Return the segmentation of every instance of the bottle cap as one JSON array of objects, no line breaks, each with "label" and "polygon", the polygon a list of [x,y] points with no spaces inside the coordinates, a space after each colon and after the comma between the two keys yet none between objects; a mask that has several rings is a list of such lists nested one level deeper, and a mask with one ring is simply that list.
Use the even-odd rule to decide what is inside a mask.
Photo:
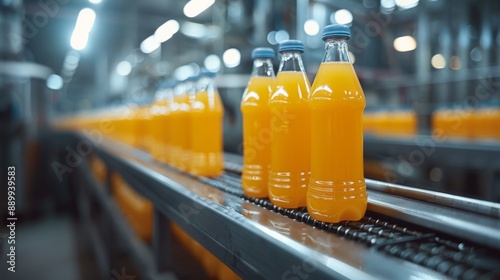
[{"label": "bottle cap", "polygon": [[194,76],[190,76],[185,79],[184,82],[194,82],[198,80],[199,79],[199,75],[192,75]]},{"label": "bottle cap", "polygon": [[351,36],[349,27],[345,25],[335,24],[324,26],[322,38],[324,40],[328,38],[335,37],[344,37],[348,39],[350,39]]},{"label": "bottle cap", "polygon": [[202,68],[199,73],[200,77],[207,77],[212,78],[216,76],[216,73],[208,70],[204,68]]},{"label": "bottle cap", "polygon": [[255,48],[252,52],[252,59],[259,58],[270,58],[274,59],[275,58],[275,54],[273,49],[270,48],[260,47],[259,48]]},{"label": "bottle cap", "polygon": [[172,88],[176,86],[177,85],[177,81],[176,81],[172,79],[167,79],[169,80],[165,80],[161,82],[160,83],[160,87],[163,88]]},{"label": "bottle cap", "polygon": [[297,40],[285,40],[279,43],[279,52],[288,51],[295,51],[304,52],[304,45],[301,41]]}]

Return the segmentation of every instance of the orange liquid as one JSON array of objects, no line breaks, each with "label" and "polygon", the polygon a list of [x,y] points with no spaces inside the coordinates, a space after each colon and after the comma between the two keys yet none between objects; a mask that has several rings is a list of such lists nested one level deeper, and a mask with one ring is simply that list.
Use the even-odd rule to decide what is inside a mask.
[{"label": "orange liquid", "polygon": [[338,222],[344,220],[358,220],[363,217],[367,206],[367,196],[363,170],[363,134],[362,123],[365,98],[352,64],[339,62],[330,62],[321,64],[314,82],[310,100],[312,119],[312,156],[311,177],[307,197],[307,207],[311,217],[324,222]]},{"label": "orange liquid", "polygon": [[158,104],[157,114],[154,120],[154,128],[153,128],[156,140],[155,148],[157,152],[159,161],[165,163],[169,163],[170,131],[170,109],[169,104],[165,101],[163,101]]},{"label": "orange liquid", "polygon": [[146,241],[151,240],[152,234],[152,205],[150,201],[143,197],[127,184],[118,173],[113,173],[112,177],[113,193],[118,206],[134,230],[140,238]]},{"label": "orange liquid", "polygon": [[222,174],[224,168],[223,157],[223,108],[218,91],[211,93],[205,91],[197,93],[191,103],[190,119],[191,129],[191,139],[190,170],[192,174],[197,176],[216,177]]},{"label": "orange liquid", "polygon": [[222,262],[219,264],[219,268],[218,275],[217,279],[222,280],[237,280],[241,279],[232,269],[228,267],[223,263]]},{"label": "orange liquid", "polygon": [[489,127],[489,129],[491,132],[492,137],[495,139],[500,140],[500,128],[499,130],[498,125],[500,122],[500,108],[497,108],[493,110],[492,115]]},{"label": "orange liquid", "polygon": [[271,116],[271,128],[273,135],[271,158],[271,168],[268,188],[270,200],[276,205],[285,208],[294,208],[306,206],[306,200],[307,188],[310,176],[311,158],[310,159],[311,151],[311,113],[308,101],[310,89],[310,85],[308,80],[304,73],[298,72],[284,71],[286,72],[279,72],[276,79],[276,89],[270,100]]},{"label": "orange liquid", "polygon": [[159,120],[160,116],[160,106],[159,102],[155,102],[151,108],[150,112],[151,118],[149,125],[150,129],[149,151],[152,157],[157,160],[161,161],[161,155],[158,149],[160,140],[159,137],[159,130],[158,126],[160,122]]},{"label": "orange liquid", "polygon": [[172,147],[172,164],[180,170],[187,171],[188,169],[190,158],[189,159],[190,153],[191,140],[190,133],[190,110],[189,99],[187,95],[183,95],[175,97],[174,102],[177,104],[173,106],[171,114],[171,120],[170,131]]},{"label": "orange liquid", "polygon": [[264,198],[268,196],[268,179],[271,160],[271,130],[270,126],[271,120],[271,113],[268,105],[270,96],[274,89],[275,83],[274,77],[265,77],[256,76],[252,77],[242,98],[241,109],[243,117],[243,158],[242,187],[246,195],[252,197]]}]

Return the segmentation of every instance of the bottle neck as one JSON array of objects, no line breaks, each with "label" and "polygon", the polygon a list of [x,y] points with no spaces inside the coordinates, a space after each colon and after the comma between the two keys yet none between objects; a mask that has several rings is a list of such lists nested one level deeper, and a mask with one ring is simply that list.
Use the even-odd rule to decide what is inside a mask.
[{"label": "bottle neck", "polygon": [[347,38],[338,38],[334,37],[332,38],[327,38],[325,42],[325,54],[323,58],[322,62],[346,62],[351,63],[348,49]]},{"label": "bottle neck", "polygon": [[215,86],[214,79],[210,77],[201,77],[197,84],[197,92],[202,92],[206,91],[207,92],[214,92],[215,90]]},{"label": "bottle neck", "polygon": [[271,59],[267,58],[258,58],[254,59],[253,64],[252,76],[256,76],[273,77],[275,76],[273,66]]},{"label": "bottle neck", "polygon": [[279,70],[279,72],[285,71],[304,72],[305,72],[301,55],[301,52],[293,51],[287,51],[281,53],[281,60]]},{"label": "bottle neck", "polygon": [[186,89],[186,94],[189,96],[194,96],[196,93],[197,88],[196,87],[196,83],[189,81],[185,83]]},{"label": "bottle neck", "polygon": [[174,88],[174,97],[180,97],[186,95],[186,89],[187,91],[186,84],[185,82],[180,84]]}]

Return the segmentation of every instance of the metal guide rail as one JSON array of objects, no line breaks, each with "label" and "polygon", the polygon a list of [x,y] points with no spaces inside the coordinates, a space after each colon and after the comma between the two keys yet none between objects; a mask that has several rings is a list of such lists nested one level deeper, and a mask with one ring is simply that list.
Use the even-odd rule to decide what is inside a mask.
[{"label": "metal guide rail", "polygon": [[420,135],[409,137],[384,137],[372,135],[365,135],[364,140],[364,151],[365,155],[374,157],[382,155],[397,157],[403,155],[407,157],[411,155],[419,158],[423,157],[427,160],[438,163],[442,163],[451,166],[461,168],[465,167],[496,170],[500,170],[500,142],[489,140],[472,140],[445,138],[438,138],[430,136]]},{"label": "metal guide rail", "polygon": [[226,173],[217,179],[193,177],[153,160],[148,154],[110,139],[106,139],[97,146],[97,152],[111,169],[117,171],[140,193],[152,201],[156,209],[182,228],[217,257],[246,279],[293,279],[307,277],[311,279],[340,278],[363,279],[394,279],[427,278],[495,279],[500,277],[500,205],[368,180],[369,203],[367,215],[361,221],[332,224],[320,222],[311,218],[305,209],[288,210],[274,205],[267,200],[250,198],[243,195],[240,182],[241,156],[226,154]]}]

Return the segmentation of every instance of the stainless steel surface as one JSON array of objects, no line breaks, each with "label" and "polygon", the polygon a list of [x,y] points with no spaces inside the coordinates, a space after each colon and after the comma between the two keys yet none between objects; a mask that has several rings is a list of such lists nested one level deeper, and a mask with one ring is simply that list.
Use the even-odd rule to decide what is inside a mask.
[{"label": "stainless steel surface", "polygon": [[374,180],[366,179],[367,189],[393,195],[427,202],[438,205],[447,206],[453,208],[486,215],[495,218],[500,218],[500,204],[481,200],[474,199],[438,192],[408,187]]},{"label": "stainless steel surface", "polygon": [[[376,217],[366,217],[358,222],[345,222],[337,224],[326,224],[314,220],[302,209],[288,210],[274,206],[267,200],[246,198],[242,196],[238,173],[241,168],[241,156],[225,154],[227,174],[215,179],[192,177],[153,160],[147,153],[108,139],[97,147],[100,156],[114,169],[120,172],[132,187],[152,201],[159,211],[182,228],[190,235],[240,275],[250,279],[292,277],[294,265],[307,268],[312,264],[309,276],[315,279],[327,278],[360,278],[371,277],[387,279],[430,278],[459,277],[463,272],[470,276],[495,277],[495,269],[500,263],[493,248],[497,248],[499,220],[473,211],[460,210],[424,201],[427,193],[422,198],[411,191],[404,197],[369,189],[369,214]],[[406,193],[408,189],[393,185],[387,185],[388,190]],[[446,203],[453,201],[453,197],[445,197]],[[372,186],[377,183],[369,180],[367,185]],[[450,234],[458,239],[448,239]]]},{"label": "stainless steel surface", "polygon": [[368,210],[383,214],[388,216],[397,218],[415,224],[439,231],[468,240],[472,241],[485,246],[490,246],[500,250],[500,219],[497,218],[484,216],[461,210],[438,206],[433,204],[414,200],[373,191],[369,191],[368,196]]},{"label": "stainless steel surface", "polygon": [[[396,218],[435,230],[440,231],[485,245],[500,249],[500,204],[430,191],[373,180],[366,179],[369,197],[368,204],[368,210]],[[239,161],[235,155],[226,157],[226,166],[238,170]]]},{"label": "stainless steel surface", "polygon": [[[379,137],[371,135],[365,135],[364,142],[364,154],[369,157],[378,156],[388,156],[394,158],[402,157],[408,161],[409,155],[413,153],[418,156],[423,155],[423,162],[429,162],[442,163],[452,167],[469,168],[486,168],[496,170],[500,170],[500,143],[492,141],[475,141],[456,139],[449,139],[445,137],[438,139],[431,136],[419,135],[414,137],[400,138],[395,138]],[[415,168],[419,166],[411,166]]]},{"label": "stainless steel surface", "polygon": [[[245,278],[257,279],[263,277],[273,279],[292,276],[294,266],[311,266],[310,279],[336,278],[367,279],[373,278],[396,279],[405,279],[428,276],[439,278],[446,277],[424,267],[395,258],[380,251],[374,250],[367,246],[310,226],[258,206],[241,198],[217,189],[189,176],[153,161],[145,154],[139,151],[128,153],[131,149],[112,141],[105,141],[99,148],[101,155],[109,164],[122,166],[125,179],[133,177],[142,182],[140,192],[147,197],[163,212],[220,259]],[[398,270],[391,269],[398,265]]]}]

